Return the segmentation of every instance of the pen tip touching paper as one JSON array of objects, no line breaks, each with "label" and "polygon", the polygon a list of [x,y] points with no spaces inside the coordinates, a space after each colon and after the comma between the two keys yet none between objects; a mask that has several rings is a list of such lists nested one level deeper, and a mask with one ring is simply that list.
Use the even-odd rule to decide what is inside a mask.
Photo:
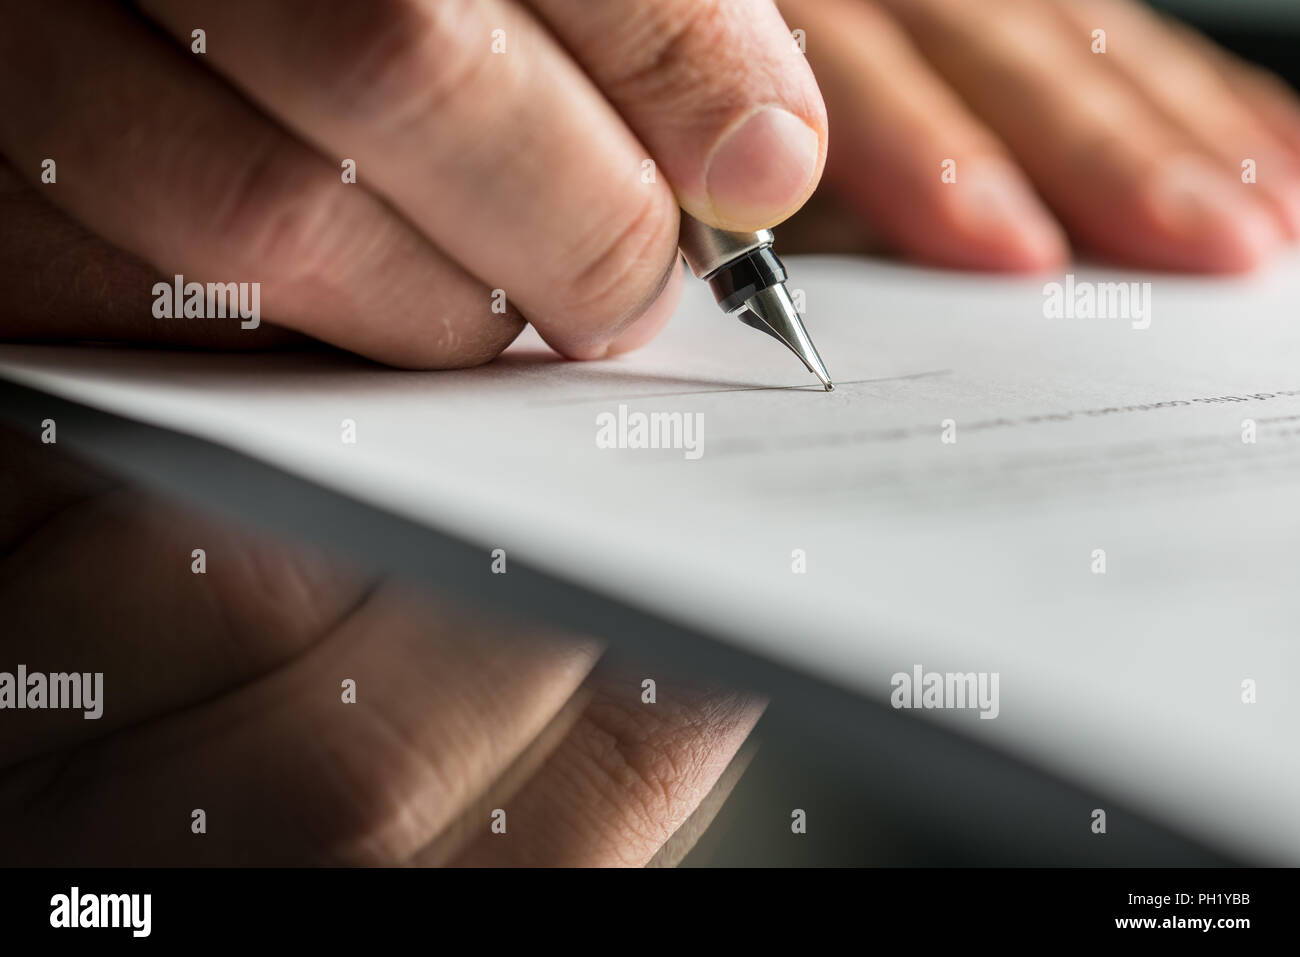
[{"label": "pen tip touching paper", "polygon": [[784,284],[779,283],[762,290],[746,301],[739,318],[749,326],[764,332],[786,345],[820,381],[826,391],[833,391],[833,384],[827,371],[800,318],[797,310]]}]

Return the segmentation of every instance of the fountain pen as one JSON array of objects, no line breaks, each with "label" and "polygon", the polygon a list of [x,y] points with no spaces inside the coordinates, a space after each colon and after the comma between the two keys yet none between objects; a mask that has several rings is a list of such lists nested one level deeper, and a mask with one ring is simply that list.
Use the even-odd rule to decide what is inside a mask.
[{"label": "fountain pen", "polygon": [[735,314],[743,323],[770,335],[788,347],[819,380],[827,391],[833,391],[833,383],[801,320],[785,284],[787,276],[784,266],[772,251],[773,233],[766,229],[751,233],[726,231],[707,226],[683,211],[681,218],[679,248],[693,274],[709,283],[720,307],[728,314]]}]

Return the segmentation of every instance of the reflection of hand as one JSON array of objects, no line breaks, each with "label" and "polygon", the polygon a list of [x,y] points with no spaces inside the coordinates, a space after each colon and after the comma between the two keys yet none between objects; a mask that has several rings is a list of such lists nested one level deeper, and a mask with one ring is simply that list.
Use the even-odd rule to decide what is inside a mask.
[{"label": "reflection of hand", "polygon": [[[103,716],[87,721],[80,710],[0,710],[0,815],[7,823],[0,864],[295,864],[299,863],[642,864],[649,860],[701,803],[757,720],[762,705],[744,696],[684,690],[660,676],[657,704],[641,704],[641,676],[591,672],[599,653],[594,644],[476,618],[448,604],[429,604],[315,558],[189,516],[168,503],[87,476],[51,451],[0,435],[4,510],[0,514],[1,672],[103,672]],[[206,552],[206,575],[191,572],[194,548]],[[193,810],[205,811],[207,834],[191,833]],[[506,834],[491,833],[492,812],[505,810]],[[343,680],[356,681],[356,704],[343,703]]]},{"label": "reflection of hand", "polygon": [[[1030,269],[1054,265],[1066,255],[1063,228],[1081,245],[1133,265],[1205,271],[1235,271],[1257,265],[1282,239],[1300,236],[1300,108],[1280,81],[1234,59],[1197,35],[1125,0],[784,0],[780,4],[791,27],[804,30],[809,57],[826,100],[832,133],[826,178],[889,240],[913,256],[946,265],[998,269]],[[1242,163],[1255,160],[1258,184],[1242,183]],[[944,160],[955,162],[956,183],[940,181]],[[1094,53],[1094,30],[1105,30],[1105,53]]]},{"label": "reflection of hand", "polygon": [[[600,0],[379,0],[362,3],[320,3],[315,0],[143,0],[127,5],[71,0],[64,4],[6,3],[0,41],[0,153],[30,186],[17,197],[0,189],[0,259],[13,267],[0,275],[6,334],[79,334],[139,339],[195,337],[196,319],[152,323],[148,293],[158,273],[203,282],[259,282],[266,320],[397,366],[442,367],[483,363],[502,350],[529,320],[560,353],[592,358],[642,343],[669,317],[681,286],[677,268],[678,204],[714,225],[752,229],[778,222],[802,205],[820,177],[826,139],[824,111],[813,77],[770,0]],[[129,300],[87,326],[86,311],[100,291]],[[91,300],[49,302],[65,286]],[[56,161],[57,182],[40,183],[44,160]],[[355,183],[344,183],[346,160],[355,161]]]}]

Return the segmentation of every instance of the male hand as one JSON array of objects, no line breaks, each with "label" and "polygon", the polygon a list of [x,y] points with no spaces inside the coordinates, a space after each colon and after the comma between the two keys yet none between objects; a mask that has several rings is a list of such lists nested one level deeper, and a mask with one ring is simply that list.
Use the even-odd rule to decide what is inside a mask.
[{"label": "male hand", "polygon": [[[799,208],[818,183],[826,145],[825,113],[812,73],[770,0],[390,0],[362,3],[305,0],[141,0],[132,7],[89,0],[2,0],[0,15],[0,151],[26,187],[0,181],[3,335],[260,345],[278,334],[198,319],[152,319],[151,285],[176,273],[198,282],[261,282],[261,308],[270,322],[393,365],[432,368],[484,363],[505,348],[529,321],[566,357],[595,358],[648,340],[673,310],[681,281],[677,255],[679,205],[707,223],[740,230],[771,226]],[[46,159],[55,160],[55,182],[41,182]],[[355,183],[344,183],[346,159],[355,162]]]}]

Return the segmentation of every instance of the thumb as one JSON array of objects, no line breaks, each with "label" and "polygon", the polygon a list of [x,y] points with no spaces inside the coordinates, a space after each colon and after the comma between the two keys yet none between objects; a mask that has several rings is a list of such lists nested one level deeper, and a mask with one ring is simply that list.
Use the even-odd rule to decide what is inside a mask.
[{"label": "thumb", "polygon": [[824,166],[827,139],[825,106],[802,49],[771,0],[610,0],[597,4],[557,0],[532,0],[535,6],[640,139],[674,188],[681,207],[704,223],[731,230],[755,230],[776,224],[794,213],[814,191]]}]

